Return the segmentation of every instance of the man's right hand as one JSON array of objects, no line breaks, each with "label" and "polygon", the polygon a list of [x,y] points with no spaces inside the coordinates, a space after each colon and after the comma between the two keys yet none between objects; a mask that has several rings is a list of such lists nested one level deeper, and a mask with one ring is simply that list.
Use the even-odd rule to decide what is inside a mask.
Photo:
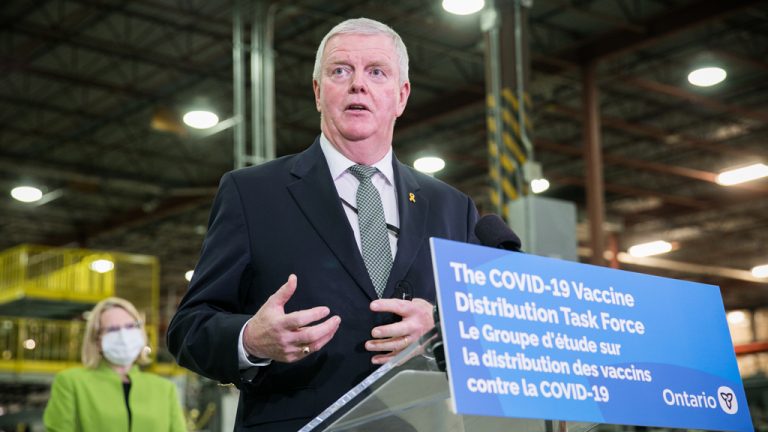
[{"label": "man's right hand", "polygon": [[330,311],[328,307],[322,306],[286,314],[284,309],[285,305],[295,292],[297,287],[297,277],[292,274],[284,285],[277,290],[246,324],[243,335],[243,344],[247,353],[255,357],[290,363],[300,360],[309,354],[319,351],[335,334],[339,327],[341,320],[339,316],[334,316],[320,323],[313,325],[308,325],[329,316]]}]

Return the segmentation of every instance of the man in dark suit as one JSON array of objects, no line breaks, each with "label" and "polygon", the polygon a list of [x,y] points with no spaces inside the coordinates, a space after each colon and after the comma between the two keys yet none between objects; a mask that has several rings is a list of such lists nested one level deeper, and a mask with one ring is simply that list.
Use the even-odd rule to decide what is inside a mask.
[{"label": "man in dark suit", "polygon": [[[212,379],[236,384],[241,391],[235,430],[282,431],[297,430],[369,374],[434,326],[432,315],[435,292],[428,239],[432,236],[470,242],[478,212],[469,197],[441,182],[401,164],[391,153],[394,122],[404,111],[410,91],[407,52],[399,36],[386,25],[367,19],[354,19],[339,24],[320,42],[312,82],[321,119],[321,135],[305,152],[225,174],[213,206],[208,231],[190,287],[169,326],[168,343],[179,364]],[[413,300],[400,298],[406,292]]]}]

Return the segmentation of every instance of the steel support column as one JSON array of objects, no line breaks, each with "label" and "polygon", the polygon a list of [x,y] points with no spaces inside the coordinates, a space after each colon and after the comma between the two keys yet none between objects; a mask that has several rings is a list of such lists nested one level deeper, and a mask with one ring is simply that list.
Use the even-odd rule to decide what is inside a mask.
[{"label": "steel support column", "polygon": [[517,0],[498,0],[490,3],[482,18],[482,28],[485,34],[486,92],[487,121],[489,160],[489,174],[491,181],[490,200],[495,210],[506,218],[508,214],[508,204],[527,192],[527,186],[523,174],[522,166],[532,157],[532,146],[529,139],[531,125],[526,113],[530,110],[530,100],[527,91],[530,67],[527,36],[528,32],[528,9],[531,1]]},{"label": "steel support column", "polygon": [[[275,158],[274,81],[274,66],[273,35],[275,4],[268,0],[260,0],[252,3],[244,0],[236,0],[233,9],[233,48],[234,136],[234,156],[235,168],[240,168],[265,162]],[[244,42],[244,17],[250,17],[250,44]],[[246,70],[250,70],[250,104],[246,104]],[[246,68],[244,53],[248,56],[249,68]],[[247,11],[247,5],[252,5],[253,11]],[[247,138],[249,128],[251,139],[249,143]],[[250,111],[250,123],[246,121]]]},{"label": "steel support column", "polygon": [[589,62],[582,67],[582,91],[584,115],[584,158],[586,162],[586,189],[590,238],[592,252],[590,262],[597,265],[605,265],[603,254],[605,249],[603,226],[605,210],[602,152],[601,145],[599,95],[596,82],[596,75],[597,63]]}]

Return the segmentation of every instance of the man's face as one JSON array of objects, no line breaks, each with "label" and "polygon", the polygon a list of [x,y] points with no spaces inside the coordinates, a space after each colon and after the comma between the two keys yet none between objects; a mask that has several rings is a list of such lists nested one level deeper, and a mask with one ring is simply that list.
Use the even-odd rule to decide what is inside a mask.
[{"label": "man's face", "polygon": [[317,109],[321,114],[321,128],[325,135],[343,151],[345,144],[367,140],[388,149],[391,144],[395,119],[404,112],[411,85],[407,82],[399,85],[400,79],[397,58],[391,37],[384,35],[371,35],[339,34],[327,41],[323,55],[319,82],[313,81]]}]

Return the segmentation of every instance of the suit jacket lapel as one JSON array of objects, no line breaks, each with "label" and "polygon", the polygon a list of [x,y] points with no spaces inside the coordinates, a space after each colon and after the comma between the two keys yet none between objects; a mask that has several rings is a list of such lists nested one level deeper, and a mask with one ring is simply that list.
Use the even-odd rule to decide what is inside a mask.
[{"label": "suit jacket lapel", "polygon": [[327,163],[321,149],[318,138],[312,146],[297,157],[291,172],[298,180],[288,185],[288,190],[306,217],[337,258],[342,265],[371,300],[378,298],[363,261],[334,185]]},{"label": "suit jacket lapel", "polygon": [[427,198],[419,193],[420,187],[413,173],[393,156],[394,173],[398,208],[400,219],[400,230],[398,241],[397,252],[383,297],[388,298],[393,296],[396,283],[404,278],[424,240],[426,233],[426,222],[429,209],[429,202]]}]

